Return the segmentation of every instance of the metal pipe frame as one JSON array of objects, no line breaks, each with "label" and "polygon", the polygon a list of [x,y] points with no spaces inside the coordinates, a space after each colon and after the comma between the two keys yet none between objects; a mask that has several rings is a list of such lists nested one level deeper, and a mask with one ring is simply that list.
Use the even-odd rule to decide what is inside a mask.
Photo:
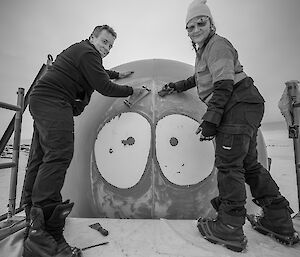
[{"label": "metal pipe frame", "polygon": [[18,95],[17,101],[17,105],[13,105],[0,102],[0,107],[16,111],[14,123],[14,133],[13,148],[12,163],[3,163],[0,165],[0,169],[8,168],[11,167],[10,189],[9,193],[9,197],[7,217],[8,220],[12,218],[15,213],[17,180],[18,174],[19,157],[20,145],[21,131],[22,119],[24,104],[24,88],[18,88],[17,96]]},{"label": "metal pipe frame", "polygon": [[9,103],[0,102],[0,107],[6,109],[15,111],[19,111],[20,110],[20,106],[8,104]]},{"label": "metal pipe frame", "polygon": [[0,169],[12,168],[13,167],[17,164],[13,162],[8,162],[6,163],[0,163]]}]

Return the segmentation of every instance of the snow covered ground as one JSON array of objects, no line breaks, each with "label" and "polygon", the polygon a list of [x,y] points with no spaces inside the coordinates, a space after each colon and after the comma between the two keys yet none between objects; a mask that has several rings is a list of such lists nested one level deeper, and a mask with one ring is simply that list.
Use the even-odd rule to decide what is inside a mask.
[{"label": "snow covered ground", "polygon": [[[202,237],[197,229],[195,220],[168,220],[162,219],[158,220],[126,219],[104,219],[68,218],[66,224],[64,234],[70,245],[75,246],[81,249],[96,244],[108,242],[107,244],[92,248],[83,251],[83,257],[94,257],[98,256],[115,257],[211,257],[215,256],[220,257],[234,257],[238,256],[249,257],[296,257],[300,256],[300,244],[293,247],[283,246],[271,238],[260,234],[252,229],[248,221],[244,227],[244,232],[248,239],[248,244],[245,252],[239,253],[229,250],[222,246],[213,244],[209,242]],[[0,256],[21,257],[23,248],[23,231],[19,231],[10,237],[0,241]],[[102,236],[98,231],[89,228],[89,225],[98,222],[110,232],[107,237]],[[295,227],[299,232],[300,226],[300,219],[294,221]]]}]

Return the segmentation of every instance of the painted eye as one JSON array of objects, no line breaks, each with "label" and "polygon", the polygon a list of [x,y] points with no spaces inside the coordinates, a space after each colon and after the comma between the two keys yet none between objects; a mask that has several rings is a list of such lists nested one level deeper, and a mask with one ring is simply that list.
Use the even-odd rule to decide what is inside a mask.
[{"label": "painted eye", "polygon": [[95,157],[98,170],[101,175],[107,182],[116,187],[125,189],[132,187],[139,182],[140,179],[144,172],[147,163],[150,150],[151,136],[151,127],[147,119],[137,113],[127,112],[116,116],[102,127],[100,129],[95,144]]},{"label": "painted eye", "polygon": [[156,143],[157,159],[163,174],[169,181],[177,185],[183,186],[196,184],[206,178],[212,171],[214,167],[214,149],[212,141],[202,142],[199,141],[199,136],[194,133],[198,129],[199,123],[193,119],[181,114],[172,114],[160,119],[156,127]]}]

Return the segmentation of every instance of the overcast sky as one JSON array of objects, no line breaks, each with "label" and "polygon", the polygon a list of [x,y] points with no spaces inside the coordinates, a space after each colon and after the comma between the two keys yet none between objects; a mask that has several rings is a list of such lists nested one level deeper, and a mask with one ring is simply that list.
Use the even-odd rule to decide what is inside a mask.
[{"label": "overcast sky", "polygon": [[[96,25],[108,24],[116,30],[118,37],[110,54],[104,60],[104,67],[110,68],[136,60],[160,58],[180,61],[194,65],[195,56],[185,29],[185,16],[189,0],[54,0],[0,0],[0,101],[15,104],[17,99],[16,92],[18,87],[23,87],[28,90],[42,64],[46,62],[47,55],[52,54],[54,58],[64,49],[74,43],[87,38]],[[238,51],[242,63],[247,74],[252,77],[266,100],[266,110],[263,122],[283,120],[277,105],[287,80],[300,80],[300,0],[208,0],[207,3],[210,8],[216,24],[218,34],[229,39]],[[0,108],[0,128],[1,136],[12,116],[12,112]],[[23,122],[22,138],[31,138],[32,122],[27,110]]]}]

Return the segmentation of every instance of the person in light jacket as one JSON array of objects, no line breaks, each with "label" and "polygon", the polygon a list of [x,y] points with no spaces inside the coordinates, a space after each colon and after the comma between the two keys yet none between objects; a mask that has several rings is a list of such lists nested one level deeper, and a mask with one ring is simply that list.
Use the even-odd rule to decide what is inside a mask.
[{"label": "person in light jacket", "polygon": [[199,230],[203,237],[212,242],[221,244],[234,251],[243,251],[248,243],[243,231],[243,226],[245,222],[246,210],[244,206],[246,202],[245,182],[249,185],[255,203],[262,207],[264,215],[257,217],[247,215],[252,225],[258,232],[271,235],[286,244],[294,244],[299,242],[299,237],[294,229],[291,217],[292,211],[286,198],[280,194],[278,186],[272,178],[269,172],[257,160],[257,134],[264,112],[264,100],[254,83],[252,78],[245,73],[239,59],[237,51],[230,41],[216,33],[216,29],[211,12],[205,1],[201,0],[194,0],[188,7],[186,18],[186,29],[196,53],[195,74],[185,80],[167,83],[162,90],[168,92],[182,92],[191,88],[196,87],[200,99],[207,104],[207,109],[202,118],[203,121],[196,132],[199,136],[201,141],[215,139],[215,165],[218,170],[217,176],[219,196],[210,201],[217,212],[217,218],[200,217],[197,224]]}]

